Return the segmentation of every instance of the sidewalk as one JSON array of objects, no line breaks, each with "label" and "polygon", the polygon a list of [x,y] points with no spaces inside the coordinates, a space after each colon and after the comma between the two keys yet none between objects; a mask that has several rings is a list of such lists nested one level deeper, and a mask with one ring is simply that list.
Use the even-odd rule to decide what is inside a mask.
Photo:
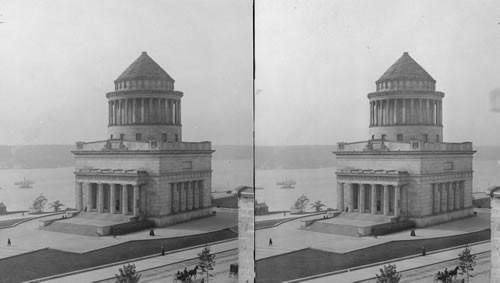
[{"label": "sidewalk", "polygon": [[[31,251],[42,249],[47,247],[71,252],[82,253],[115,245],[134,240],[145,240],[193,235],[216,231],[231,227],[237,226],[237,213],[229,211],[217,211],[217,215],[178,224],[163,228],[155,228],[155,237],[149,237],[149,231],[142,231],[118,236],[116,240],[112,236],[98,237],[94,237],[45,231],[38,229],[40,219],[34,219],[10,228],[2,229],[0,233],[1,237],[0,242],[0,259],[25,253]],[[45,216],[43,219],[47,219],[60,218],[60,215]],[[7,246],[7,238],[11,238],[12,246]]]},{"label": "sidewalk", "polygon": [[[301,221],[308,218],[292,220],[276,227],[258,230],[255,231],[255,242],[256,260],[278,255],[306,248],[312,248],[330,252],[345,253],[355,250],[397,240],[414,240],[456,235],[479,231],[490,228],[490,211],[485,209],[476,209],[478,215],[467,218],[425,228],[416,229],[417,237],[410,237],[408,230],[387,235],[380,236],[376,239],[372,237],[354,237],[316,232],[300,229]],[[271,237],[273,241],[273,246],[269,246],[268,242]]]},{"label": "sidewalk", "polygon": [[[138,272],[148,269],[160,267],[165,265],[172,264],[190,259],[197,258],[197,254],[201,251],[202,247],[176,252],[167,253],[165,256],[158,256],[142,259],[135,261],[129,261],[129,263],[134,263]],[[52,279],[43,280],[39,282],[47,282],[60,283],[71,282],[75,283],[82,282],[93,282],[113,277],[118,273],[118,269],[122,267],[124,263],[114,264],[113,265],[95,269],[80,273]],[[211,253],[216,253],[238,248],[238,244],[237,240],[233,240],[227,242],[211,245]]]},{"label": "sidewalk", "polygon": [[[321,277],[315,276],[311,276],[309,280],[305,278],[288,281],[286,282],[308,282],[312,283],[329,282],[351,282],[364,280],[372,278],[378,273],[380,273],[380,269],[384,264],[382,263],[377,265],[339,274],[328,275]],[[444,261],[456,259],[458,253],[464,248],[458,248],[440,252],[428,254],[425,256],[419,256],[403,260],[397,259],[392,260],[389,262],[396,262],[398,271],[404,271],[418,267],[436,264]],[[488,242],[469,246],[474,254],[491,251],[491,243]]]}]

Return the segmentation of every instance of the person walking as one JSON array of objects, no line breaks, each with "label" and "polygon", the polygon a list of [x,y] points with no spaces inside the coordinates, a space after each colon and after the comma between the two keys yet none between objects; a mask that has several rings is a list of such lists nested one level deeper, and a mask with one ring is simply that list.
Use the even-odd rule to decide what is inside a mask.
[{"label": "person walking", "polygon": [[422,256],[425,256],[426,254],[426,250],[424,246],[422,246]]},{"label": "person walking", "polygon": [[269,246],[272,246],[273,244],[272,238],[269,238]]},{"label": "person walking", "polygon": [[9,237],[8,240],[7,245],[10,246],[11,246],[11,241]]},{"label": "person walking", "polygon": [[161,248],[161,255],[164,256],[165,254],[165,249],[163,245]]}]

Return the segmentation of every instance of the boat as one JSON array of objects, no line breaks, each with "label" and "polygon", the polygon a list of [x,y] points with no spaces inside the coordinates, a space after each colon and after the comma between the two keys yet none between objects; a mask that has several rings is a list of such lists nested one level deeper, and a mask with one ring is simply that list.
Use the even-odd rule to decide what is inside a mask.
[{"label": "boat", "polygon": [[280,186],[283,188],[288,188],[293,187],[296,183],[297,182],[292,179],[289,179],[285,178],[285,180],[280,182],[275,183],[277,184],[275,185]]},{"label": "boat", "polygon": [[31,184],[32,186],[34,183],[34,181],[27,179],[24,177],[22,181],[20,181],[14,182],[14,185],[18,186],[20,188],[32,188]]}]

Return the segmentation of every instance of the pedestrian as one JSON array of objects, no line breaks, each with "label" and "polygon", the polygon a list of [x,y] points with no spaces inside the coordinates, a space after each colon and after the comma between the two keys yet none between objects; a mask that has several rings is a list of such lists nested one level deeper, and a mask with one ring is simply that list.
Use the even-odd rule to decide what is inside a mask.
[{"label": "pedestrian", "polygon": [[269,246],[272,246],[273,244],[272,238],[269,238]]},{"label": "pedestrian", "polygon": [[154,229],[151,229],[149,235],[151,236],[155,236]]},{"label": "pedestrian", "polygon": [[374,238],[377,239],[377,231],[378,230],[374,229]]},{"label": "pedestrian", "polygon": [[165,254],[165,249],[162,245],[161,250],[161,255],[164,256]]},{"label": "pedestrian", "polygon": [[11,246],[11,241],[9,237],[8,240],[7,245],[10,246]]},{"label": "pedestrian", "polygon": [[415,237],[416,236],[415,231],[412,227],[411,231],[410,236]]},{"label": "pedestrian", "polygon": [[425,256],[426,255],[426,251],[424,246],[422,246],[422,256]]}]

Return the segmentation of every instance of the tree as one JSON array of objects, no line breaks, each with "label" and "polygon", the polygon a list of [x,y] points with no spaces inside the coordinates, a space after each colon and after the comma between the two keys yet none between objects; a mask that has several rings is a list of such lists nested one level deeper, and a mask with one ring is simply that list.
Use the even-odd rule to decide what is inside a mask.
[{"label": "tree", "polygon": [[209,245],[205,245],[204,249],[199,253],[198,254],[199,262],[198,267],[199,265],[200,270],[198,273],[202,275],[206,273],[206,283],[210,282],[209,281],[209,277],[214,276],[209,274],[210,271],[214,269],[215,263],[216,263],[214,259],[215,258],[215,254],[211,254]]},{"label": "tree", "polygon": [[321,211],[323,206],[324,206],[326,205],[321,202],[321,201],[317,201],[313,203],[312,202],[311,207],[315,209],[316,213],[317,212]]},{"label": "tree", "polygon": [[141,275],[141,274],[136,271],[135,268],[135,264],[127,264],[122,267],[124,268],[119,268],[119,273],[121,274],[115,274],[116,279],[115,282],[118,283],[135,283],[139,282]]},{"label": "tree", "polygon": [[471,250],[468,245],[467,245],[464,250],[460,253],[458,254],[459,260],[459,266],[460,274],[462,275],[466,274],[467,278],[467,282],[469,282],[469,276],[470,278],[469,271],[474,271],[474,267],[476,264],[476,260],[475,262],[476,255],[471,254]]},{"label": "tree", "polygon": [[43,212],[44,207],[47,202],[47,198],[41,194],[34,200],[34,201],[31,207],[31,209],[35,212],[39,213]]},{"label": "tree", "polygon": [[64,206],[65,205],[59,202],[61,201],[57,200],[49,204],[50,209],[51,208],[54,208],[54,211],[57,212],[58,212],[60,207]]},{"label": "tree", "polygon": [[390,265],[384,265],[383,270],[381,267],[380,270],[381,274],[380,275],[376,274],[377,281],[375,282],[380,283],[398,283],[400,280],[402,275],[401,274],[397,272],[395,263],[394,265],[388,264]]},{"label": "tree", "polygon": [[292,207],[292,211],[293,210],[300,212],[304,212],[304,211],[306,207],[309,202],[309,200],[304,194],[297,199]]}]

